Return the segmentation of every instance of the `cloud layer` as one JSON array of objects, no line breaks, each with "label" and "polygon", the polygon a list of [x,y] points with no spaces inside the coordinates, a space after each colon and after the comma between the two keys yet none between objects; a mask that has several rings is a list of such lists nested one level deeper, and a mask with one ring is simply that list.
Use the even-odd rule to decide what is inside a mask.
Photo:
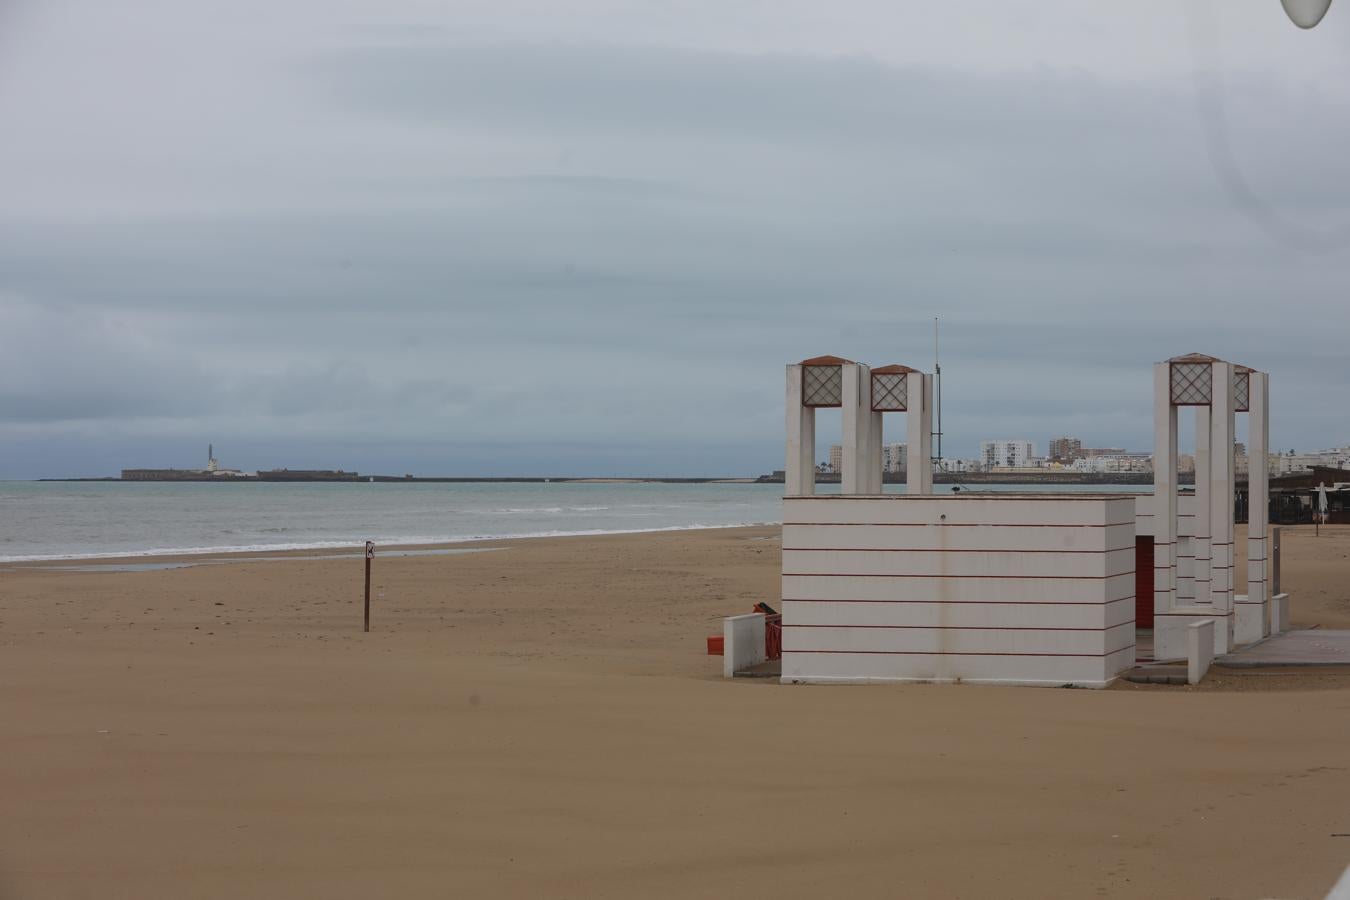
[{"label": "cloud layer", "polygon": [[532,4],[465,5],[452,20],[424,4],[291,4],[264,33],[245,15],[188,13],[171,3],[120,19],[31,4],[14,7],[0,71],[0,118],[13,136],[0,149],[0,370],[0,478],[103,473],[138,464],[191,464],[212,439],[229,464],[474,474],[751,473],[781,467],[782,364],[821,353],[930,367],[932,316],[944,319],[944,426],[948,454],[971,454],[984,438],[1076,434],[1089,444],[1148,447],[1150,362],[1197,349],[1270,370],[1276,447],[1350,442],[1350,430],[1325,402],[1350,386],[1339,337],[1350,321],[1343,301],[1350,219],[1343,16],[1305,34],[1262,9],[1146,4],[1106,12],[1071,4],[963,4],[952,25],[860,1],[826,24],[807,3],[775,5],[771,25],[756,4],[708,4],[661,28],[657,7],[577,1],[563,20]]}]

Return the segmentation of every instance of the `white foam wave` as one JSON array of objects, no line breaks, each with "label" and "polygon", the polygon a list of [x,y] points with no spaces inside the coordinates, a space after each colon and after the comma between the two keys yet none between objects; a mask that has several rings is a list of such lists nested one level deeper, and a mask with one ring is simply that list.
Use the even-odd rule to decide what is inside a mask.
[{"label": "white foam wave", "polygon": [[533,513],[556,514],[567,512],[591,512],[608,511],[614,508],[610,506],[577,506],[557,507],[508,508],[495,509],[491,512],[498,514],[528,514]]},{"label": "white foam wave", "polygon": [[[28,554],[0,556],[0,563],[43,562],[173,556],[182,556],[316,550],[361,549],[363,540],[335,540],[285,543],[180,547],[56,554]],[[648,528],[560,530],[444,536],[388,536],[374,538],[378,550],[382,546],[389,548],[419,545],[436,545],[486,541],[582,536],[596,536],[780,525],[776,520],[750,522],[702,523]]]}]

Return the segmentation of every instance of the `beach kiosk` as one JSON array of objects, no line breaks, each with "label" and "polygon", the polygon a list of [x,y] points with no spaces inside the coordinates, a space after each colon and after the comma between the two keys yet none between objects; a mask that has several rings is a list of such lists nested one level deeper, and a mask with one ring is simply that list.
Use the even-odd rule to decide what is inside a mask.
[{"label": "beach kiosk", "polygon": [[[832,357],[818,357],[787,368],[787,460],[782,559],[782,681],[789,682],[957,681],[1101,687],[1134,664],[1134,497],[1123,495],[1071,494],[934,493],[931,478],[931,376],[906,366],[869,367]],[[814,406],[839,405],[844,426],[843,477],[839,494],[814,493]],[[908,488],[905,494],[883,494],[880,489],[880,423],[884,412],[903,412],[909,417]]]}]

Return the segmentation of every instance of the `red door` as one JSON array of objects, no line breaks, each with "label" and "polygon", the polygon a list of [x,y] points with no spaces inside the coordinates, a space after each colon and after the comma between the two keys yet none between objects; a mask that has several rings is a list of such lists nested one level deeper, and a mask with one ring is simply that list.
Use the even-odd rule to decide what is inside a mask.
[{"label": "red door", "polygon": [[1136,629],[1152,629],[1154,625],[1154,541],[1152,536],[1136,536],[1135,603]]}]

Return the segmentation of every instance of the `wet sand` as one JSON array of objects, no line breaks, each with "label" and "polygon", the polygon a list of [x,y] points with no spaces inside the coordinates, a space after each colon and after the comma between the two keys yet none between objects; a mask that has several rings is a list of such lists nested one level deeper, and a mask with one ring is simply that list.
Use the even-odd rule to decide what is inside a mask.
[{"label": "wet sand", "polygon": [[[1338,673],[1218,673],[1205,687],[1083,691],[965,686],[818,687],[724,680],[702,645],[723,617],[778,598],[777,528],[493,542],[499,552],[377,558],[372,634],[361,634],[361,559],[285,558],[130,573],[0,565],[0,784],[7,814],[0,821],[0,897],[663,897],[979,896],[1321,897],[1350,860],[1350,675]],[[1297,626],[1350,627],[1350,528],[1285,530],[1284,578]]]}]

